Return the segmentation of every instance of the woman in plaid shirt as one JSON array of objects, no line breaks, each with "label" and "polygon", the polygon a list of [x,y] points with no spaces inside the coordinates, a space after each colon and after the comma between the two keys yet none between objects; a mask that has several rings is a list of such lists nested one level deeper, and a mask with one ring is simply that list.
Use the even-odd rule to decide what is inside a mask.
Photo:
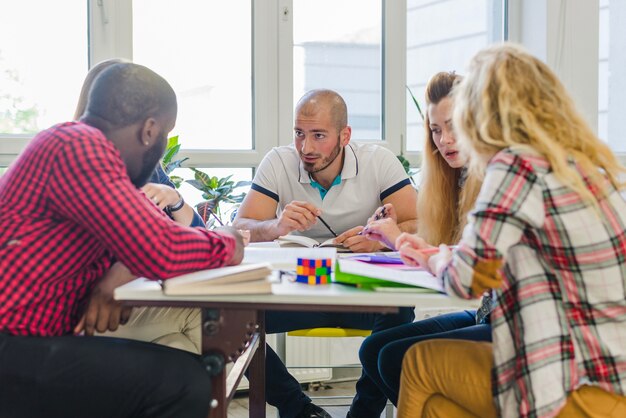
[{"label": "woman in plaid shirt", "polygon": [[[445,246],[430,258],[420,251],[428,246],[420,239],[403,233],[395,243],[407,263],[423,262],[446,283],[447,291],[464,298],[480,297],[486,289],[496,289],[498,304],[492,313],[493,343],[441,340],[428,341],[414,345],[404,358],[398,417],[554,417],[626,417],[626,205],[619,192],[625,187],[617,178],[625,171],[607,146],[587,127],[561,83],[546,65],[514,45],[506,44],[485,49],[472,60],[469,73],[455,91],[454,123],[460,145],[469,151],[472,171],[484,173],[484,183],[458,249],[452,252]],[[425,372],[418,364],[430,365]]]}]

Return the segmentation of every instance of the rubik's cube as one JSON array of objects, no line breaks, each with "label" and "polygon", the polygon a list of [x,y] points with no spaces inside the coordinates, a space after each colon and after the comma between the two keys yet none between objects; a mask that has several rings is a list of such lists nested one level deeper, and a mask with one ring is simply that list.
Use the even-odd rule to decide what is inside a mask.
[{"label": "rubik's cube", "polygon": [[332,269],[332,259],[312,259],[298,258],[296,273],[296,282],[306,283],[312,285],[326,284],[330,283],[330,277]]}]

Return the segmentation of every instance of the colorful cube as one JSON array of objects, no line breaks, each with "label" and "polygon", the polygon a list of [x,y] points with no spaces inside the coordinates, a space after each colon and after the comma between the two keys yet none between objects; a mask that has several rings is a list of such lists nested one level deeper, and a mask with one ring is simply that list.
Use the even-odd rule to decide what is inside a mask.
[{"label": "colorful cube", "polygon": [[310,259],[298,258],[296,273],[296,281],[312,285],[326,284],[330,283],[330,278],[332,270],[332,259]]}]

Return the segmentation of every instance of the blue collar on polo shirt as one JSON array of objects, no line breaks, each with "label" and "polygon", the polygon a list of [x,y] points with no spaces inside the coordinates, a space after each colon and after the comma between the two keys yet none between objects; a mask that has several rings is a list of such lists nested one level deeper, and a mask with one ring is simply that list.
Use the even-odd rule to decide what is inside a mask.
[{"label": "blue collar on polo shirt", "polygon": [[339,174],[334,180],[328,190],[326,189],[312,178],[310,178],[310,182],[311,186],[315,188],[319,191],[321,199],[323,200],[328,192],[333,186],[338,185],[341,183],[341,174]]}]

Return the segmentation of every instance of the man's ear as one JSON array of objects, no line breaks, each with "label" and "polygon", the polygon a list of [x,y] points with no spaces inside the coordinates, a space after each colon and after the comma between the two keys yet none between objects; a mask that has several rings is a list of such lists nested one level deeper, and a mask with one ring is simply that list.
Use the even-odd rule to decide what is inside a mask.
[{"label": "man's ear", "polygon": [[350,126],[346,126],[341,130],[340,135],[341,146],[345,147],[350,141],[351,137],[351,128]]},{"label": "man's ear", "polygon": [[156,119],[150,117],[145,120],[141,129],[141,140],[144,146],[148,146],[152,145],[158,137],[160,126],[156,120]]}]

